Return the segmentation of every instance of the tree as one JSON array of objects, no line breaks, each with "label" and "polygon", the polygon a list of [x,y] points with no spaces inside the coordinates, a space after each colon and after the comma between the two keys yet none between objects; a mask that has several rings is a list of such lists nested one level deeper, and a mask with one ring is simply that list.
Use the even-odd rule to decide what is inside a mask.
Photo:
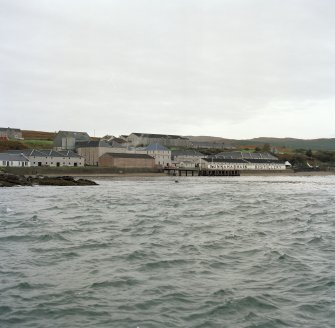
[{"label": "tree", "polygon": [[267,143],[263,145],[262,151],[267,152],[271,152],[271,147],[269,143]]},{"label": "tree", "polygon": [[307,157],[312,157],[313,154],[311,149],[308,149],[305,154]]}]

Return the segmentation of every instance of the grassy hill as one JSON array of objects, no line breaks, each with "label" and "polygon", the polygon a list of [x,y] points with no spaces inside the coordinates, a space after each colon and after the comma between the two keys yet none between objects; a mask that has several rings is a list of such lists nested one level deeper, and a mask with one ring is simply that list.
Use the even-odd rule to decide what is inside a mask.
[{"label": "grassy hill", "polygon": [[295,149],[303,149],[322,150],[335,151],[335,138],[306,139],[284,138],[259,137],[261,138],[256,138],[248,140],[233,140],[233,144],[240,146],[248,146],[246,145],[255,146],[262,146],[267,143],[273,146]]},{"label": "grassy hill", "polygon": [[53,140],[56,134],[57,133],[51,132],[40,131],[26,130],[22,130],[22,135],[24,139],[24,140],[21,141],[24,146],[31,149],[51,149],[53,146]]},{"label": "grassy hill", "polygon": [[28,130],[22,130],[22,137],[26,140],[47,140],[52,141],[54,138],[56,134],[57,133],[51,132],[38,131]]},{"label": "grassy hill", "polygon": [[276,147],[295,149],[306,149],[330,151],[335,151],[335,138],[306,139],[286,138],[282,138],[262,137],[250,139],[242,139],[242,140],[217,137],[207,136],[185,136],[192,141],[211,142],[227,142],[232,144],[238,147],[249,146],[250,148],[257,147],[261,148],[265,144],[269,144]]},{"label": "grassy hill", "polygon": [[203,142],[225,142],[229,143],[233,140],[230,139],[218,137],[210,136],[184,136],[187,138],[192,141]]}]

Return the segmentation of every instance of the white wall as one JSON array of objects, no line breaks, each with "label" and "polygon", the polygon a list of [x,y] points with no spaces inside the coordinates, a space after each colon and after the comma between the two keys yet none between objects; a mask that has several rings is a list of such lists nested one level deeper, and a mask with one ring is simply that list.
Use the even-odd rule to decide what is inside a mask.
[{"label": "white wall", "polygon": [[22,161],[2,161],[1,159],[0,164],[0,166],[3,167],[31,167],[30,162]]}]

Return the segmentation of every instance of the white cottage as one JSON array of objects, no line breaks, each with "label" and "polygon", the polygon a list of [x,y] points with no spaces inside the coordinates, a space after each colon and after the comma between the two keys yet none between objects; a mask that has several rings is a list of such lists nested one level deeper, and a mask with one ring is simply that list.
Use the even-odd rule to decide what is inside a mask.
[{"label": "white cottage", "polygon": [[30,167],[30,163],[28,158],[22,153],[0,153],[0,167]]}]

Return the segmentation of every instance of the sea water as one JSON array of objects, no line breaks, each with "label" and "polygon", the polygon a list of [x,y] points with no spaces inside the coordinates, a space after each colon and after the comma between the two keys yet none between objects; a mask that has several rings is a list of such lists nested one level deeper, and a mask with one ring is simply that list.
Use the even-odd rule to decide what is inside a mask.
[{"label": "sea water", "polygon": [[113,178],[96,180],[100,186],[78,187],[51,187],[47,186],[2,188],[0,192],[0,327],[125,327],[129,328],[170,327],[335,327],[335,177],[275,177],[207,177]]}]

